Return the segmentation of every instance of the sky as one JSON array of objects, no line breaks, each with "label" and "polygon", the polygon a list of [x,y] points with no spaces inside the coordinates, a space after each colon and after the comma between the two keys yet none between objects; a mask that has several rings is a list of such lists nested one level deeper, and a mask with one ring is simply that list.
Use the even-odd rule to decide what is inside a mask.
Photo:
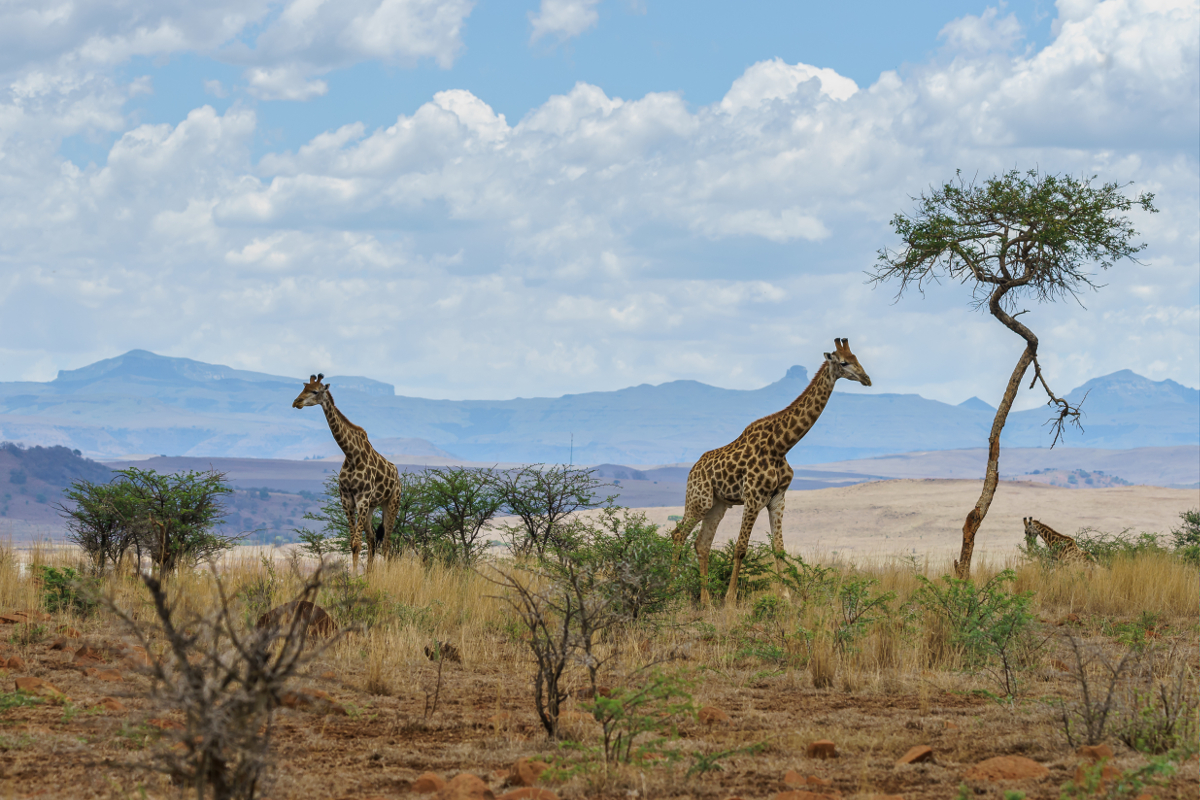
[{"label": "sky", "polygon": [[[970,305],[969,289],[949,283],[902,298],[865,280],[879,250],[899,243],[888,222],[923,192],[952,178],[1031,169],[1129,184],[1127,193],[1154,192],[1159,214],[1130,213],[1147,249],[1096,277],[1103,288],[1072,301],[1030,306],[1022,320],[1039,335],[1045,376],[1059,393],[1117,369],[1200,386],[1200,3],[1145,0],[987,2],[687,2],[671,0],[284,0],[14,1],[0,7],[0,364],[6,380],[40,380],[135,348],[281,375],[359,374],[394,384],[399,394],[451,399],[553,396],[684,379],[744,390],[776,381],[795,363],[813,370],[836,337],[846,337],[874,382],[870,392],[914,393],[955,404],[976,395],[995,405],[1024,342]],[[1018,408],[1043,402],[1025,391]]]}]

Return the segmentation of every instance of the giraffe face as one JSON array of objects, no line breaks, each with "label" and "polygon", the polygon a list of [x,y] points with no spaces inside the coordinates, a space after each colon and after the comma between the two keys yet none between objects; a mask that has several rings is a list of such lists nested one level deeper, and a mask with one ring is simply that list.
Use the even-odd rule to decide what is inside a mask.
[{"label": "giraffe face", "polygon": [[310,376],[310,381],[305,384],[304,388],[293,402],[293,407],[299,409],[307,406],[320,405],[322,402],[330,386],[322,384],[323,374]]},{"label": "giraffe face", "polygon": [[835,339],[835,352],[823,354],[835,381],[841,378],[845,378],[856,381],[865,386],[871,386],[871,380],[859,362],[857,358],[850,350],[846,339]]},{"label": "giraffe face", "polygon": [[1034,521],[1032,517],[1023,518],[1024,527],[1027,546],[1032,547],[1037,543],[1038,533],[1033,523]]}]

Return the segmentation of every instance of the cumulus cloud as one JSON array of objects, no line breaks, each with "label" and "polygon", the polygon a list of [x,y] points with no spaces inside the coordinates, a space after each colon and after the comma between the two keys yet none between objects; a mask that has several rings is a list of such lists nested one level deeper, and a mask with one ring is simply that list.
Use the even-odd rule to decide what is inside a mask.
[{"label": "cumulus cloud", "polygon": [[528,13],[532,28],[530,44],[548,35],[555,36],[560,41],[578,36],[596,24],[599,17],[596,10],[599,0],[541,0],[538,11]]},{"label": "cumulus cloud", "polygon": [[[177,124],[120,128],[127,88],[94,77],[61,87],[29,78],[2,99],[4,174],[0,199],[0,253],[11,266],[0,279],[0,328],[7,341],[41,342],[21,358],[34,371],[49,350],[78,353],[78,364],[139,346],[271,372],[307,374],[321,358],[326,371],[379,376],[408,393],[481,397],[564,393],[685,377],[749,387],[777,378],[793,362],[812,366],[834,336],[850,336],[881,391],[916,391],[953,400],[1002,391],[988,364],[1012,364],[1020,347],[985,317],[968,311],[962,290],[948,285],[891,306],[892,294],[862,284],[877,247],[894,243],[886,222],[924,188],[961,168],[984,175],[1024,165],[1127,182],[1158,194],[1162,214],[1135,219],[1149,243],[1145,265],[1121,265],[1084,310],[1068,305],[1034,308],[1029,318],[1044,331],[1043,354],[1062,391],[1100,372],[1131,367],[1151,376],[1197,382],[1196,302],[1200,170],[1194,148],[1200,124],[1195,5],[1112,0],[1065,8],[1054,40],[1039,52],[975,46],[971,37],[1008,24],[994,14],[958,20],[938,57],[862,88],[828,68],[773,59],[750,66],[711,107],[691,108],[670,91],[626,100],[584,82],[513,121],[467,90],[446,90],[376,131],[356,122],[321,134],[295,150],[250,159],[258,119],[248,108],[196,109]],[[65,164],[40,138],[82,124],[88,118],[122,133],[102,167]],[[318,29],[272,50],[283,75],[270,90],[304,92],[335,45]],[[305,32],[298,5],[272,23]],[[336,17],[343,31],[356,11]]]}]

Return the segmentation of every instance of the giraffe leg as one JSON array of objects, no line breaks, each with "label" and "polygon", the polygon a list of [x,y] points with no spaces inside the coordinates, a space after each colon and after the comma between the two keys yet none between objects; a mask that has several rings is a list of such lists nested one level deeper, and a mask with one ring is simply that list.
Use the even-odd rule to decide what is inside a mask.
[{"label": "giraffe leg", "polygon": [[367,541],[367,558],[366,571],[370,570],[374,552],[374,532],[372,528],[374,509],[366,499],[357,502],[356,524],[352,530],[351,545],[355,563],[355,574],[357,574],[357,568],[358,554],[361,549],[362,541],[364,534]]},{"label": "giraffe leg", "polygon": [[768,501],[767,507],[771,531],[772,547],[775,553],[775,564],[782,597],[786,600],[790,600],[791,596],[788,588],[783,583],[784,562],[782,556],[784,551],[782,529],[785,491],[781,490]]},{"label": "giraffe leg", "polygon": [[383,539],[381,545],[384,557],[389,558],[392,552],[392,534],[399,512],[400,498],[400,488],[398,486],[388,499],[382,511],[383,517]]},{"label": "giraffe leg", "polygon": [[747,498],[740,531],[734,553],[734,560],[730,582],[725,598],[725,603],[727,607],[736,604],[737,590],[737,583],[742,561],[747,551],[752,529],[763,504]]},{"label": "giraffe leg", "polygon": [[701,603],[705,608],[711,604],[711,599],[708,587],[708,571],[711,546],[720,521],[730,506],[722,501],[714,501],[713,505],[704,516],[702,526],[695,543],[699,566],[701,587]]},{"label": "giraffe leg", "polygon": [[357,577],[358,567],[359,540],[358,533],[358,522],[357,507],[352,496],[343,491],[341,498],[349,532],[353,569],[353,574]]}]

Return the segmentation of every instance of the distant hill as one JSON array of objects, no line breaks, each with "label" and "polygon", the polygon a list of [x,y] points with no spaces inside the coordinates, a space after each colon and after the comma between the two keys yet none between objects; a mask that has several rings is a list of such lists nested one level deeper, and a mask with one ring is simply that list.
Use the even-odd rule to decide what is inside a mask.
[{"label": "distant hill", "polygon": [[0,531],[10,532],[3,523],[9,520],[20,520],[25,524],[38,525],[56,529],[61,527],[61,520],[54,505],[62,500],[62,490],[76,481],[84,480],[99,483],[110,481],[112,473],[111,468],[82,457],[79,452],[60,446],[24,448],[10,442],[0,442]]},{"label": "distant hill", "polygon": [[[803,366],[794,366],[779,380],[757,390],[729,390],[689,380],[550,398],[455,401],[396,396],[391,385],[360,376],[329,377],[336,402],[352,421],[367,428],[376,448],[400,461],[417,464],[421,458],[460,458],[474,461],[651,464],[691,462],[707,450],[733,440],[750,421],[785,407],[806,387],[809,375]],[[281,377],[135,350],[79,369],[62,371],[53,382],[0,382],[0,438],[32,444],[61,445],[105,460],[133,454],[203,457],[301,458],[339,455],[319,408],[290,408],[305,376]],[[865,394],[855,386],[834,395],[819,423],[790,456],[794,464],[812,464],[901,453],[978,447],[985,441],[995,409],[976,397],[956,406],[908,394]],[[1196,444],[1200,439],[1200,392],[1169,381],[1154,382],[1125,370],[1087,382],[1066,396],[1074,402],[1086,395],[1084,433],[1070,432],[1069,446],[1115,449]],[[1002,441],[1008,447],[1047,447],[1046,409],[1012,413]]]}]

